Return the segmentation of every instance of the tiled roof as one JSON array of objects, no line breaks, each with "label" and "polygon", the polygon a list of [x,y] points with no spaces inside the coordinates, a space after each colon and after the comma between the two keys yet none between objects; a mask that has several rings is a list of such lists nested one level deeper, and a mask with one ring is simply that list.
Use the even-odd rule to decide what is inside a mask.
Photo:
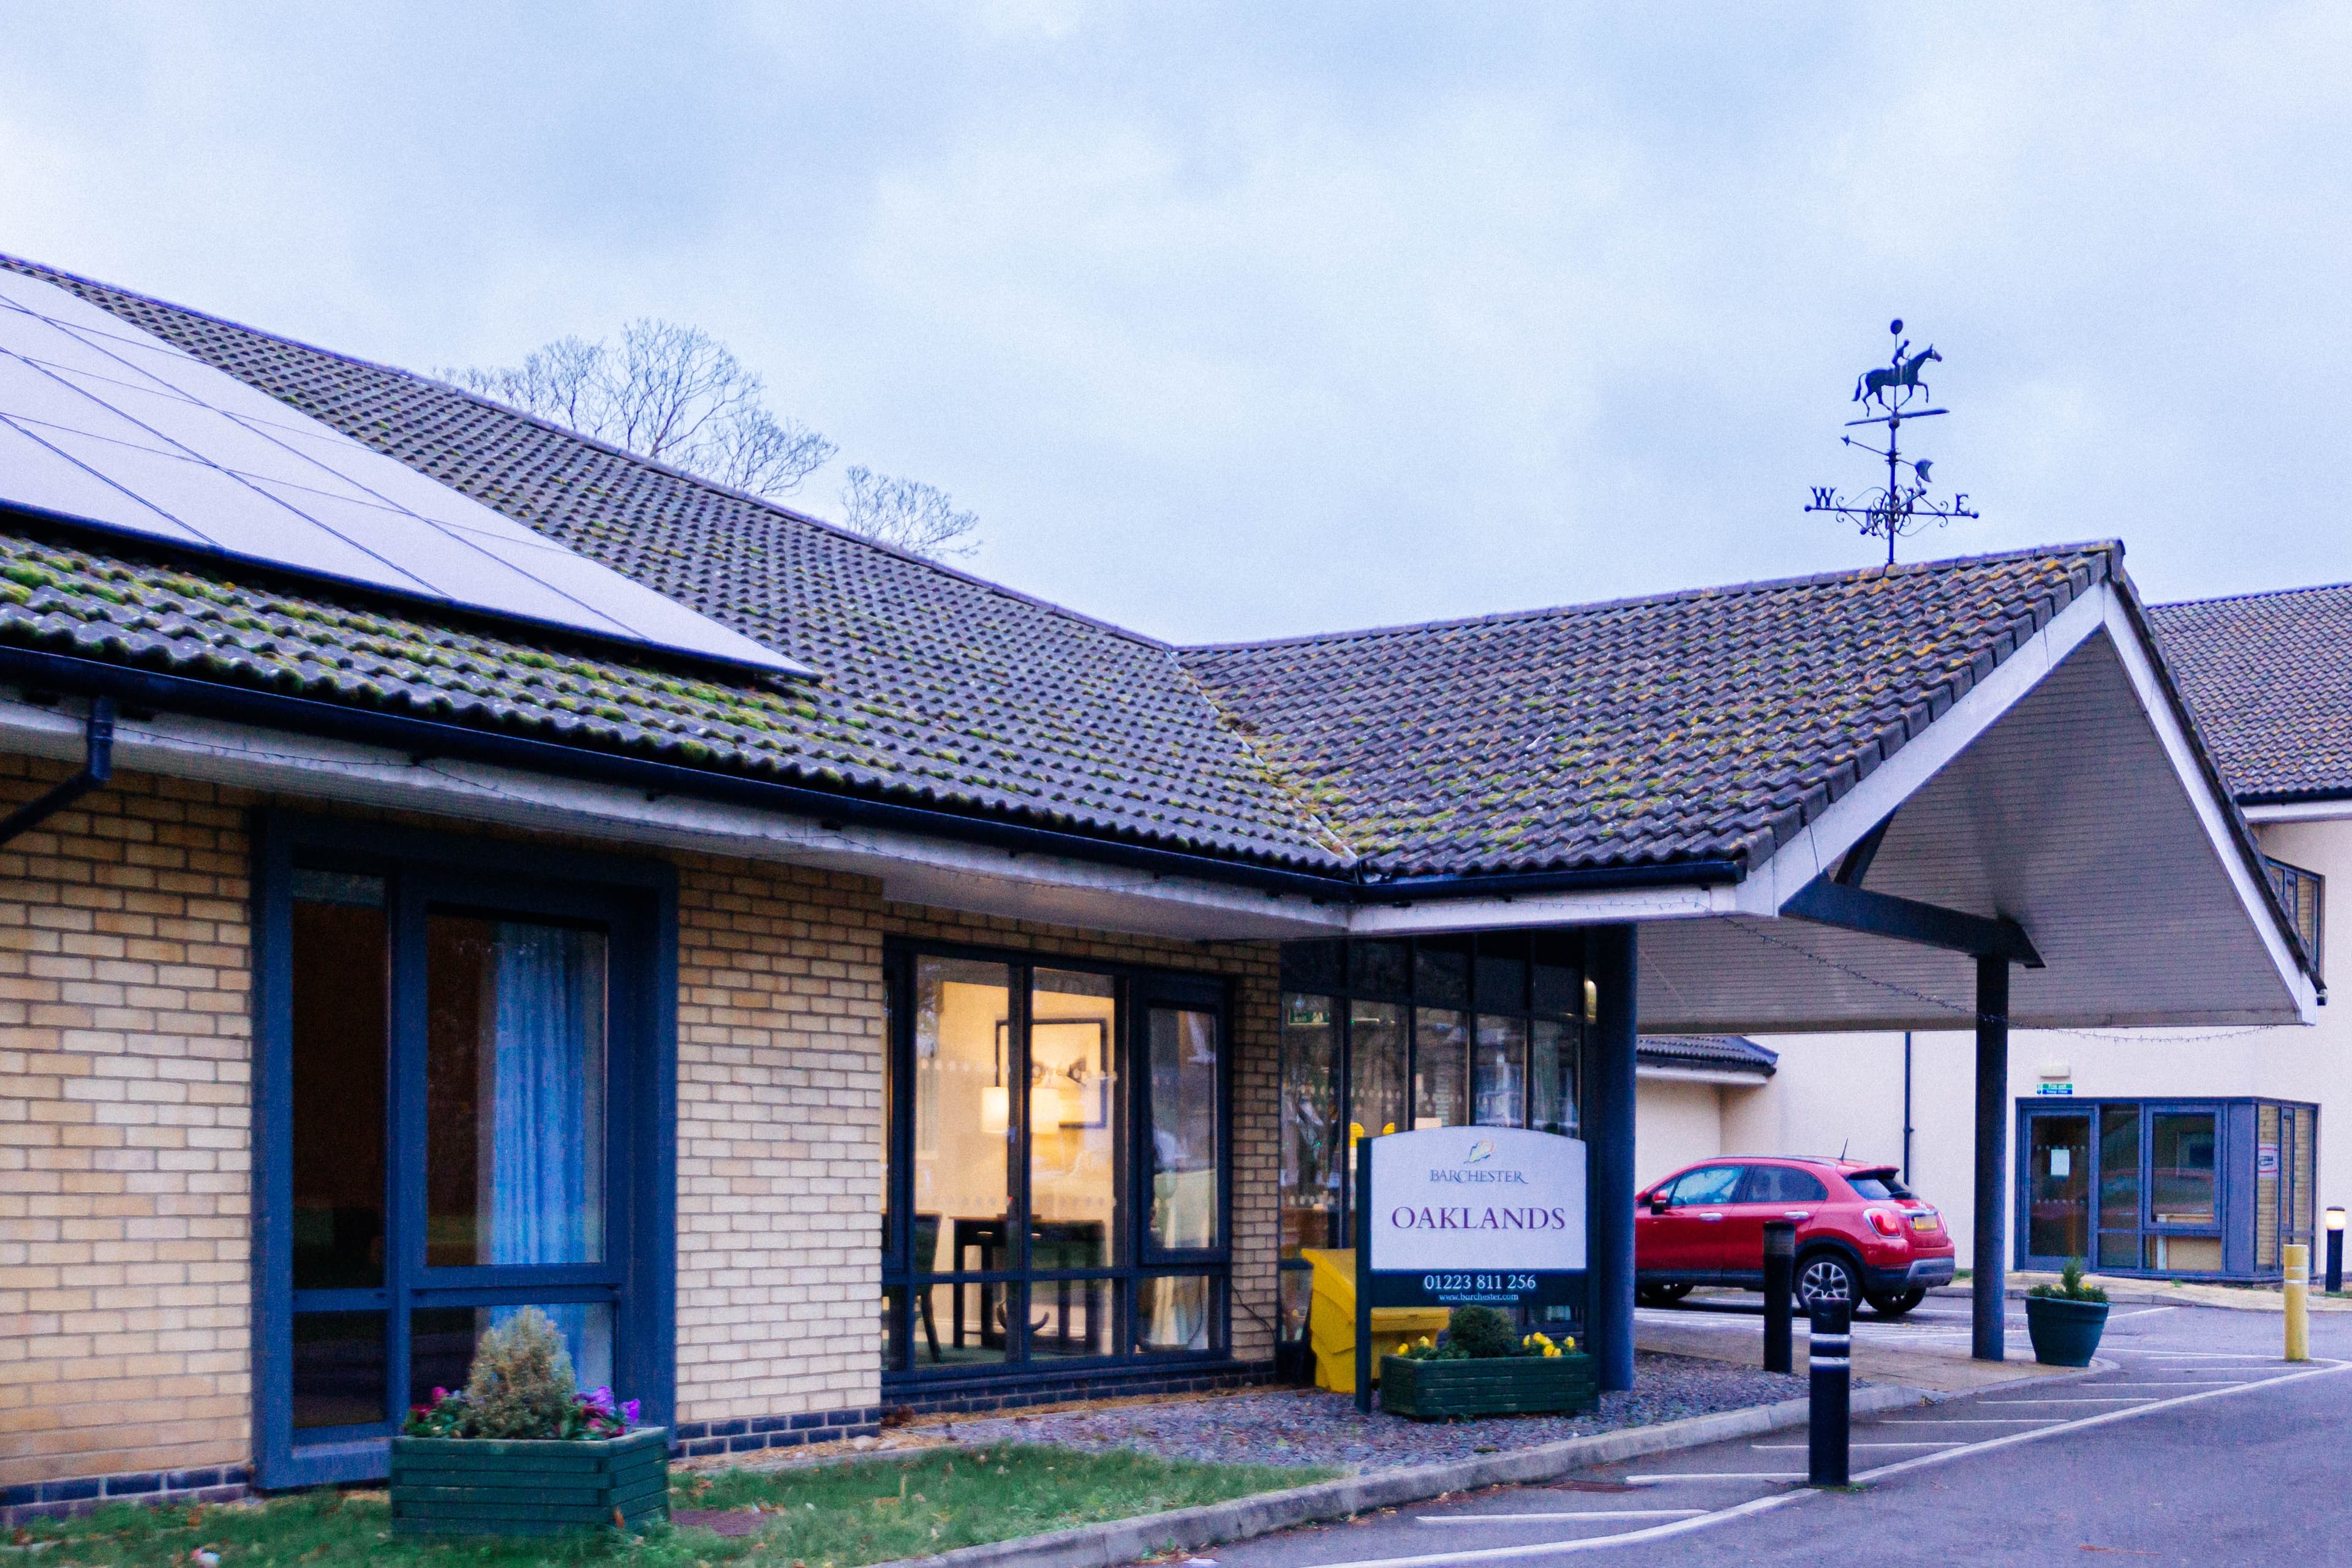
[{"label": "tiled roof", "polygon": [[1443,623],[1187,651],[1183,661],[1266,755],[1376,865],[1395,875],[1526,870],[1722,858],[1753,866],[1946,709],[2084,591],[2119,572],[2119,545],[2086,544]]},{"label": "tiled roof", "polygon": [[1734,1036],[1642,1036],[1637,1041],[1637,1061],[1651,1066],[1717,1070],[1746,1070],[1767,1078],[1777,1070],[1778,1054],[1744,1037]]},{"label": "tiled roof", "polygon": [[2150,619],[2211,752],[2234,795],[2248,802],[2352,794],[2352,584],[2150,606]]},{"label": "tiled roof", "polygon": [[0,262],[58,285],[564,544],[824,672],[823,683],[790,692],[679,676],[613,653],[300,584],[235,582],[130,544],[57,543],[34,531],[0,535],[16,596],[0,604],[0,637],[236,681],[926,806],[1311,871],[1379,876],[1592,869],[1720,860],[1752,866],[1960,697],[2082,591],[2120,572],[2118,546],[2092,544],[1243,647],[1175,649],[625,454],[424,376],[352,359],[35,265]]},{"label": "tiled roof", "polygon": [[[1045,826],[1337,871],[1346,863],[1333,840],[1221,721],[1166,647],[611,448],[427,378],[342,356],[51,269],[0,257],[0,264],[61,286],[341,431],[826,675],[796,703],[739,690],[737,719],[782,708],[789,721],[762,730],[636,707],[646,675],[604,658],[575,661],[595,690],[580,699],[604,718],[567,733],[583,743],[633,747],[946,809],[1015,816]],[[306,692],[348,686],[352,697],[498,724],[530,721],[496,700],[501,642],[477,642],[468,669],[383,665],[372,649],[346,670],[317,643],[302,649],[224,648],[215,637],[182,637],[167,656],[149,630],[126,649]],[[377,616],[394,642],[430,644],[437,620]],[[41,611],[49,636],[60,635],[75,610],[54,598]],[[28,604],[6,623],[22,637]]]}]

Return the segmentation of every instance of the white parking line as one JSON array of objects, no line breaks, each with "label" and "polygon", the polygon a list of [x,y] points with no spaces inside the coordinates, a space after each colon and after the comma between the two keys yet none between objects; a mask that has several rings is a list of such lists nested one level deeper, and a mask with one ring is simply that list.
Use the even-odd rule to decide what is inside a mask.
[{"label": "white parking line", "polygon": [[[1917,1441],[1869,1442],[1849,1442],[1849,1448],[1853,1450],[1895,1448],[1909,1449],[1957,1447],[1967,1446],[1958,1441]],[[1802,1450],[1809,1448],[1809,1444],[1800,1443],[1750,1444],[1751,1448],[1761,1450],[1789,1449]]]},{"label": "white parking line", "polygon": [[1883,1426],[1894,1426],[1916,1425],[2022,1425],[2058,1420],[2063,1417],[2047,1416],[2005,1418],[1906,1417],[1889,1419],[1877,1425]]},{"label": "white parking line", "polygon": [[[1775,1492],[1736,1505],[1679,1520],[1607,1535],[1518,1546],[1367,1559],[1318,1565],[1321,1568],[1437,1568],[1440,1564],[1476,1563],[1580,1552],[1674,1537],[1783,1507],[1813,1495],[1809,1488]],[[2352,1371],[2352,1363],[2329,1363],[2302,1372],[2186,1394],[2124,1409],[2061,1421],[1952,1449],[1944,1449],[1855,1474],[1850,1479],[1856,1485],[2054,1435],[2116,1424],[2158,1411],[2225,1398],[2256,1389]],[[1697,1474],[1657,1479],[1704,1479],[1729,1478]],[[1773,1475],[1758,1479],[1788,1479]]]},{"label": "white parking line", "polygon": [[1427,1526],[1507,1524],[1532,1522],[1685,1518],[1708,1512],[1702,1509],[1630,1510],[1478,1514],[1417,1517],[1416,1523]]},{"label": "white parking line", "polygon": [[1681,1472],[1622,1477],[1623,1484],[1637,1486],[1733,1480],[1748,1482],[1764,1481],[1801,1481],[1807,1479],[1805,1472]]},{"label": "white parking line", "polygon": [[1979,1407],[2011,1406],[2034,1406],[2092,1404],[2130,1404],[2149,1402],[2151,1395],[2119,1395],[2116,1396],[2074,1396],[2021,1399],[1984,1399],[1978,1402]]}]

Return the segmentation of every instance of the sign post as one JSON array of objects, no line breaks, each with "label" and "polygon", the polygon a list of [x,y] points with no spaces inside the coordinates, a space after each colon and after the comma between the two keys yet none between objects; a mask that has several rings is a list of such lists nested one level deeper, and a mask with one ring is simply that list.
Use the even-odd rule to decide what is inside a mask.
[{"label": "sign post", "polygon": [[1507,1309],[1566,1304],[1580,1300],[1586,1274],[1587,1148],[1580,1140],[1522,1129],[1471,1126],[1437,1128],[1363,1139],[1357,1145],[1356,1392],[1359,1410],[1370,1412],[1373,1358],[1371,1316],[1374,1307],[1490,1306]]}]

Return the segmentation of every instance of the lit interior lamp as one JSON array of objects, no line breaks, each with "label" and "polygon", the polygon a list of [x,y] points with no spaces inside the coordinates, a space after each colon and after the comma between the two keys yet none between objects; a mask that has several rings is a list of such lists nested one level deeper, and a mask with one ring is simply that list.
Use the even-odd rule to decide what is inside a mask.
[{"label": "lit interior lamp", "polygon": [[[1066,1123],[1080,1120],[1080,1105],[1073,1084],[1070,1091],[1065,1091],[1049,1079],[1032,1086],[1029,1112],[1032,1132],[1055,1129]],[[981,1122],[986,1135],[1002,1136],[1009,1130],[1010,1089],[1003,1086],[991,1086],[982,1089]]]},{"label": "lit interior lamp", "polygon": [[2341,1233],[2346,1229],[2347,1211],[2343,1206],[2331,1205],[2326,1211],[2326,1226],[2328,1231]]}]

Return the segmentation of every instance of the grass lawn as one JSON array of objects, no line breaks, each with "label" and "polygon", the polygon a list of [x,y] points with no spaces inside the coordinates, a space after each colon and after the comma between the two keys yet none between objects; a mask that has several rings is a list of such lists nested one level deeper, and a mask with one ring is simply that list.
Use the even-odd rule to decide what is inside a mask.
[{"label": "grass lawn", "polygon": [[790,1568],[845,1568],[1073,1526],[1217,1501],[1326,1479],[1337,1472],[1302,1468],[1214,1465],[1158,1459],[1131,1451],[1093,1456],[1058,1447],[1003,1445],[992,1448],[838,1463],[772,1472],[681,1472],[673,1479],[673,1509],[728,1511],[734,1536],[696,1525],[659,1526],[634,1538],[612,1532],[553,1541],[394,1538],[383,1495],[317,1490],[252,1505],[160,1509],[112,1506],[82,1520],[37,1522],[17,1532],[15,1551],[0,1546],[0,1563],[194,1568],[196,1549],[210,1549],[221,1568],[502,1568],[539,1563],[610,1563],[614,1568],[713,1568],[727,1563]]}]

